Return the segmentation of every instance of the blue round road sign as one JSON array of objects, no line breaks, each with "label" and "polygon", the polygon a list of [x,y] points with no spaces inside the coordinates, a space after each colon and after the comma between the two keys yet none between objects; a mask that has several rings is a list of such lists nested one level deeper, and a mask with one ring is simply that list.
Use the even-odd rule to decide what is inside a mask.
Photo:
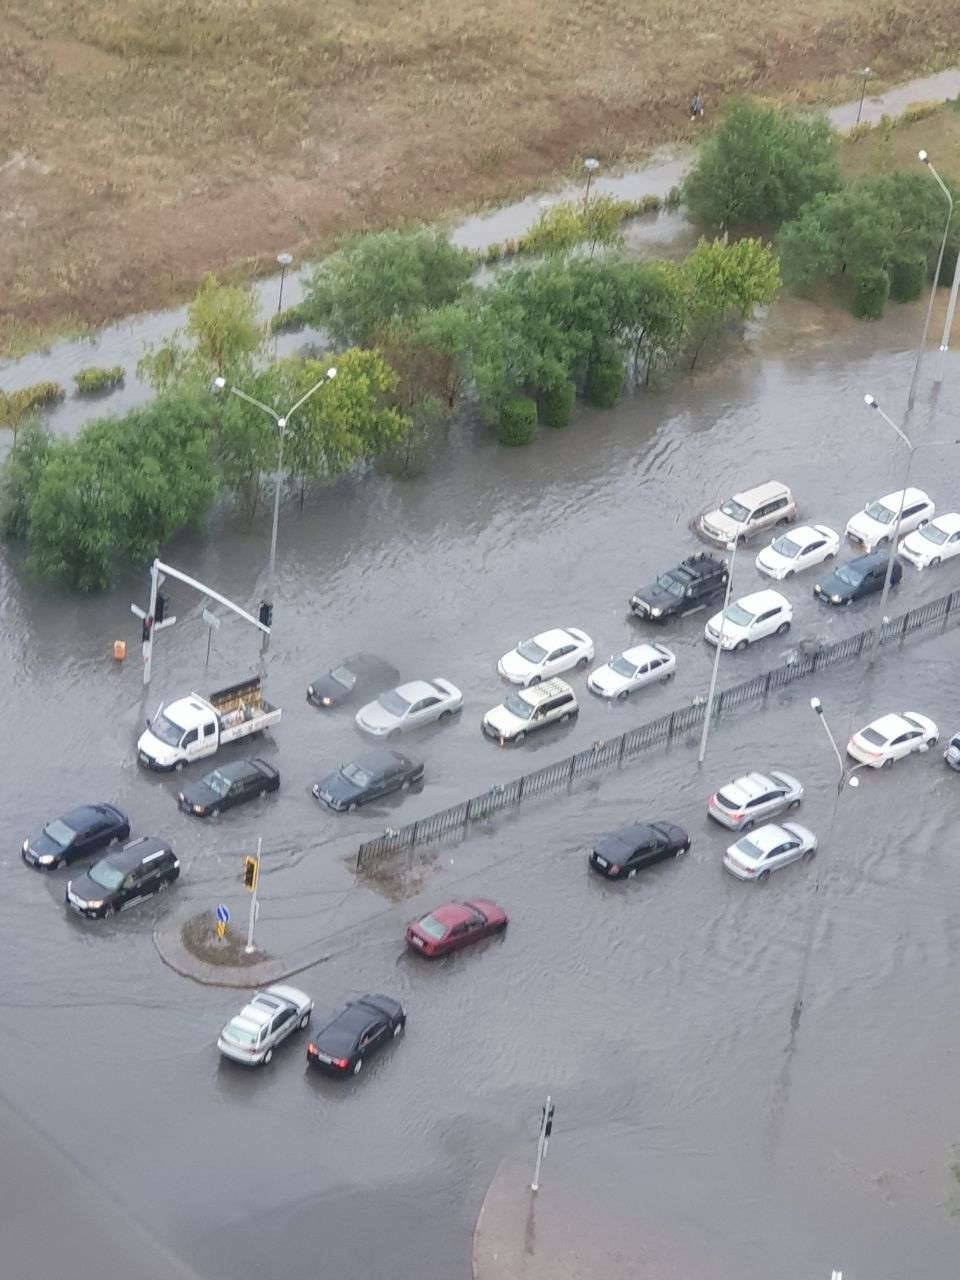
[{"label": "blue round road sign", "polygon": [[219,904],[216,909],[216,915],[218,922],[225,925],[229,923],[230,919],[230,913],[226,905],[223,904]]}]

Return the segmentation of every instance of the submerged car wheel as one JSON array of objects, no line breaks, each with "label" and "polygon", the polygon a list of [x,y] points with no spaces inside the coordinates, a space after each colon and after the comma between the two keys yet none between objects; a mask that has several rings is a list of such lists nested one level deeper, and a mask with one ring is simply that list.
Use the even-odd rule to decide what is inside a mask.
[{"label": "submerged car wheel", "polygon": [[631,690],[628,688],[620,691],[617,696],[617,700],[623,701],[627,700],[630,694]]},{"label": "submerged car wheel", "polygon": [[741,651],[745,650],[748,646],[748,641],[745,639],[738,642],[735,646],[735,651]]},{"label": "submerged car wheel", "polygon": [[933,558],[930,562],[930,567],[938,567],[941,563],[941,557],[938,556]]},{"label": "submerged car wheel", "polygon": [[363,1064],[363,1060],[360,1056],[356,1061],[353,1068],[353,1073],[355,1076],[360,1074]]},{"label": "submerged car wheel", "polygon": [[788,806],[788,809],[793,810],[799,807],[801,800],[798,798],[791,800]]},{"label": "submerged car wheel", "polygon": [[403,1033],[405,1024],[403,1021],[399,1021],[393,1028],[392,1034],[395,1039],[399,1037]]},{"label": "submerged car wheel", "polygon": [[411,778],[405,778],[401,784],[401,791],[408,791],[411,786]]},{"label": "submerged car wheel", "polygon": [[268,1048],[262,1059],[261,1064],[265,1066],[269,1064],[272,1059],[273,1055],[273,1051],[272,1047]]},{"label": "submerged car wheel", "polygon": [[937,740],[935,736],[930,736],[926,741],[926,747],[929,749],[935,746]]},{"label": "submerged car wheel", "polygon": [[515,736],[514,741],[515,743],[520,744],[525,741],[526,735],[524,731],[521,731]]},{"label": "submerged car wheel", "polygon": [[210,816],[216,818],[220,816],[221,810],[219,806],[214,806],[210,811]]},{"label": "submerged car wheel", "polygon": [[770,870],[765,870],[760,872],[757,878],[758,882],[765,882],[768,878],[770,874]]},{"label": "submerged car wheel", "polygon": [[812,848],[805,851],[802,856],[802,861],[807,862],[811,861],[815,855],[816,850]]},{"label": "submerged car wheel", "polygon": [[777,629],[776,634],[779,636],[784,635],[789,630],[791,625],[789,621],[783,621]]},{"label": "submerged car wheel", "polygon": [[356,801],[349,803],[346,807],[346,812],[350,813],[355,812],[358,806]]},{"label": "submerged car wheel", "polygon": [[585,656],[577,662],[576,666],[578,670],[582,670],[586,668],[590,660]]},{"label": "submerged car wheel", "polygon": [[299,1022],[299,1027],[301,1030],[306,1029],[310,1021],[310,1011],[308,1010],[301,1018]]},{"label": "submerged car wheel", "polygon": [[887,768],[892,767],[894,761],[892,756],[886,759],[883,763],[883,768]]}]

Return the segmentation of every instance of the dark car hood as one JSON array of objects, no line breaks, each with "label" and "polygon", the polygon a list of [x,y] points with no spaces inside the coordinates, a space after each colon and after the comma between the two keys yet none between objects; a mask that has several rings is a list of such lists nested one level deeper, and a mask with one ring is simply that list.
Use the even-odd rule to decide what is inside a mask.
[{"label": "dark car hood", "polygon": [[325,697],[329,698],[332,705],[338,705],[350,697],[352,693],[333,678],[330,673],[325,673],[310,682],[314,692],[310,695],[313,701],[319,702]]},{"label": "dark car hood", "polygon": [[109,890],[95,882],[87,872],[70,880],[69,885],[74,894],[86,901],[102,900],[108,898],[113,891]]},{"label": "dark car hood", "polygon": [[66,850],[44,833],[42,828],[28,835],[27,840],[29,850],[39,856],[50,854],[60,856],[72,846],[67,846]]},{"label": "dark car hood", "polygon": [[639,599],[652,606],[661,607],[678,604],[681,598],[655,582],[636,589],[634,595]]},{"label": "dark car hood", "polygon": [[348,801],[361,794],[361,789],[337,770],[324,777],[317,785],[319,791],[338,801]]},{"label": "dark car hood", "polygon": [[222,799],[213,789],[201,780],[193,783],[183,788],[182,793],[185,803],[189,805],[201,805],[205,807],[212,805]]},{"label": "dark car hood", "polygon": [[822,593],[829,595],[837,595],[845,597],[853,593],[856,588],[852,587],[838,577],[836,571],[831,571],[826,577],[817,583]]}]

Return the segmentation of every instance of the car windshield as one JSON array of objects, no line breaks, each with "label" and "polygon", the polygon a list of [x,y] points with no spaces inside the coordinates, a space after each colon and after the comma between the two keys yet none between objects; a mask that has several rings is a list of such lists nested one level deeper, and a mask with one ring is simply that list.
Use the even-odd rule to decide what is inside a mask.
[{"label": "car windshield", "polygon": [[737,842],[736,849],[743,856],[753,860],[758,860],[762,859],[764,855],[762,850],[748,838],[744,838]]},{"label": "car windshield", "polygon": [[676,596],[682,596],[684,592],[683,586],[672,574],[663,574],[657,577],[657,585],[663,589]]},{"label": "car windshield", "polygon": [[871,727],[867,727],[862,732],[861,737],[866,741],[872,745],[879,746],[886,745],[887,739]]},{"label": "car windshield", "polygon": [[183,732],[183,728],[177,725],[165,715],[161,713],[154,720],[151,725],[151,732],[162,742],[167,745],[174,746],[178,745]]},{"label": "car windshield", "polygon": [[403,717],[412,705],[398,694],[397,690],[391,690],[380,695],[377,701],[382,708],[392,715],[398,718]]},{"label": "car windshield", "polygon": [[790,559],[796,558],[802,549],[801,545],[791,540],[789,536],[782,536],[773,542],[773,550],[783,557]]},{"label": "car windshield", "polygon": [[256,1044],[259,1036],[259,1029],[233,1019],[225,1029],[226,1036],[231,1040],[242,1045],[252,1046]]},{"label": "car windshield", "polygon": [[747,520],[749,513],[748,509],[733,499],[729,499],[722,504],[720,508],[721,513],[733,520],[741,523]]},{"label": "car windshield", "polygon": [[74,839],[77,833],[61,820],[57,819],[49,824],[44,828],[44,834],[61,847],[65,849]]},{"label": "car windshield", "polygon": [[439,940],[446,934],[447,930],[446,926],[439,921],[431,914],[421,919],[418,926],[422,931],[435,940]]},{"label": "car windshield", "polygon": [[212,772],[203,780],[205,785],[211,789],[217,797],[224,797],[230,789],[231,785],[231,781],[225,776],[221,770],[216,770]]},{"label": "car windshield", "polygon": [[109,860],[105,859],[93,865],[89,872],[90,878],[98,885],[108,890],[114,890],[118,888],[124,879],[124,873],[111,864]]},{"label": "car windshield", "polygon": [[892,523],[896,517],[897,511],[884,505],[880,502],[872,502],[865,509],[865,514],[878,523],[885,525]]},{"label": "car windshield", "polygon": [[356,685],[357,679],[356,675],[345,666],[340,666],[330,672],[331,678],[349,692]]},{"label": "car windshield", "polygon": [[724,615],[727,620],[735,625],[742,626],[748,626],[753,620],[755,615],[750,613],[739,604],[736,603],[728,607]]},{"label": "car windshield", "polygon": [[919,531],[922,536],[934,544],[939,545],[943,544],[949,536],[947,532],[939,528],[932,523],[929,523]]},{"label": "car windshield", "polygon": [[519,655],[528,661],[534,664],[540,664],[546,656],[547,651],[534,640],[530,639],[519,643],[516,650]]},{"label": "car windshield", "polygon": [[525,720],[529,719],[533,713],[533,707],[527,702],[516,694],[510,694],[505,700],[504,705],[507,710],[513,715],[520,719]]},{"label": "car windshield", "polygon": [[861,571],[846,563],[835,570],[836,576],[841,582],[852,587],[856,587],[860,584],[863,574]]},{"label": "car windshield", "polygon": [[631,679],[635,675],[636,669],[634,664],[626,659],[624,655],[620,655],[612,660],[609,665],[611,670],[617,674]]},{"label": "car windshield", "polygon": [[369,786],[372,780],[372,774],[357,764],[352,762],[342,766],[340,772],[348,781],[361,788]]}]

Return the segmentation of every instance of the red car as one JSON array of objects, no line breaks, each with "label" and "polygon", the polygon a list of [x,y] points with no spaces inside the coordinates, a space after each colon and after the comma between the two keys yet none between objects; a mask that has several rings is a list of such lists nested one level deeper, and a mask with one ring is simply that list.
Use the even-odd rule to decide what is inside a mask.
[{"label": "red car", "polygon": [[406,941],[412,949],[430,958],[443,955],[471,944],[483,938],[503,931],[508,924],[508,916],[502,908],[489,901],[477,900],[473,901],[447,903],[406,928]]}]

